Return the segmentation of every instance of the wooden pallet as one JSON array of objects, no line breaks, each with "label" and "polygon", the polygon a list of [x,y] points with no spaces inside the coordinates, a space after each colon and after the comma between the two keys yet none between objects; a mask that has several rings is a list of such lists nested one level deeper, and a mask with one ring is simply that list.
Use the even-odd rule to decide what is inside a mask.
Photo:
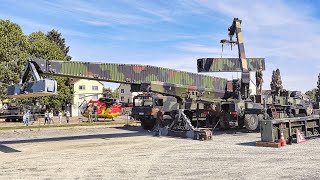
[{"label": "wooden pallet", "polygon": [[257,141],[256,144],[256,146],[263,147],[269,147],[280,148],[280,146],[281,148],[280,143],[274,142],[267,142]]}]

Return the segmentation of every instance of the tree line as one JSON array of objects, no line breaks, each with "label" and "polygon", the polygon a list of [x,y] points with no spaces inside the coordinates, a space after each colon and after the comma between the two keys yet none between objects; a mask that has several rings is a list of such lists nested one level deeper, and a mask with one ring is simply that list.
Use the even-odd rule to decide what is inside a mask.
[{"label": "tree line", "polygon": [[[6,88],[10,85],[19,83],[21,74],[27,64],[28,58],[40,58],[52,60],[60,60],[69,61],[73,58],[68,54],[70,47],[66,45],[66,41],[58,31],[54,29],[45,33],[40,31],[29,34],[24,34],[21,28],[18,24],[14,23],[9,20],[0,20],[0,93],[0,100],[6,99]],[[61,107],[72,104],[73,92],[73,87],[69,78],[59,77],[54,77],[58,84],[58,95],[47,97],[20,99],[15,100],[19,104],[37,104],[44,105],[48,108],[55,110],[61,110]],[[116,98],[118,97],[118,90],[113,91],[109,88],[104,88],[105,96]]]},{"label": "tree line", "polygon": [[[0,99],[5,99],[6,91],[7,86],[14,84],[19,83],[21,72],[23,72],[29,58],[35,58],[52,59],[69,61],[73,58],[68,55],[69,51],[69,46],[67,46],[65,40],[57,30],[52,30],[46,33],[40,31],[29,34],[24,34],[20,26],[8,20],[0,20],[0,92]],[[59,77],[55,77],[58,84],[58,95],[50,97],[32,98],[17,100],[17,102],[22,104],[29,103],[37,103],[45,105],[51,109],[58,110],[65,104],[71,103],[72,95],[73,90],[68,78]]]}]

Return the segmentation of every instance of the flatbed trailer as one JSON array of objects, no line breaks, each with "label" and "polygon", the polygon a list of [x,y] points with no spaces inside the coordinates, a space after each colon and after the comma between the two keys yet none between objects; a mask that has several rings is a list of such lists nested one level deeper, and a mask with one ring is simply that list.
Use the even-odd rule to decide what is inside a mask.
[{"label": "flatbed trailer", "polygon": [[314,137],[319,136],[320,126],[320,116],[318,115],[311,115],[305,117],[285,118],[269,120],[265,120],[261,121],[261,141],[264,142],[279,142],[280,138],[280,133],[282,132],[285,140],[288,142],[292,142],[292,140],[296,140],[296,133],[298,129],[305,137]]}]

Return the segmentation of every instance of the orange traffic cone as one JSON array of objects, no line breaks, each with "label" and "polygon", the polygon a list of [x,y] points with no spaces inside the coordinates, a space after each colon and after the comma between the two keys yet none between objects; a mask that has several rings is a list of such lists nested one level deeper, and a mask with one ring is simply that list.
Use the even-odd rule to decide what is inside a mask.
[{"label": "orange traffic cone", "polygon": [[280,135],[280,146],[286,146],[286,139],[285,141],[283,133],[281,130]]}]

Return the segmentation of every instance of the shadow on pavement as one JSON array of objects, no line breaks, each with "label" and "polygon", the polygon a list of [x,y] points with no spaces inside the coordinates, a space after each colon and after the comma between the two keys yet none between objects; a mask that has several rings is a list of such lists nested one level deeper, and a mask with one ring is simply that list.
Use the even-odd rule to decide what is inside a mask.
[{"label": "shadow on pavement", "polygon": [[4,153],[12,153],[21,152],[21,151],[11,148],[7,146],[3,145],[0,144],[0,151]]},{"label": "shadow on pavement", "polygon": [[153,131],[148,131],[143,129],[140,125],[136,126],[137,125],[123,125],[125,126],[113,127],[116,129],[126,130],[129,131],[138,131],[142,133],[148,133]]},{"label": "shadow on pavement", "polygon": [[250,133],[259,133],[259,131],[251,131],[241,128],[242,129],[238,128],[234,128],[236,129],[222,130],[216,129],[213,131],[213,135],[217,135],[230,134],[237,135],[241,136],[239,135],[244,135]]},{"label": "shadow on pavement", "polygon": [[57,137],[49,138],[44,138],[32,139],[18,140],[4,141],[0,141],[0,146],[1,146],[5,144],[9,145],[10,144],[32,143],[47,142],[60,141],[77,140],[96,139],[102,139],[115,138],[130,137],[141,136],[145,136],[149,135],[149,134],[142,132],[136,132],[134,133],[125,133],[107,134],[100,134],[90,135],[72,136]]},{"label": "shadow on pavement", "polygon": [[256,142],[254,140],[253,142],[249,142],[239,143],[236,145],[249,146],[256,146]]}]

